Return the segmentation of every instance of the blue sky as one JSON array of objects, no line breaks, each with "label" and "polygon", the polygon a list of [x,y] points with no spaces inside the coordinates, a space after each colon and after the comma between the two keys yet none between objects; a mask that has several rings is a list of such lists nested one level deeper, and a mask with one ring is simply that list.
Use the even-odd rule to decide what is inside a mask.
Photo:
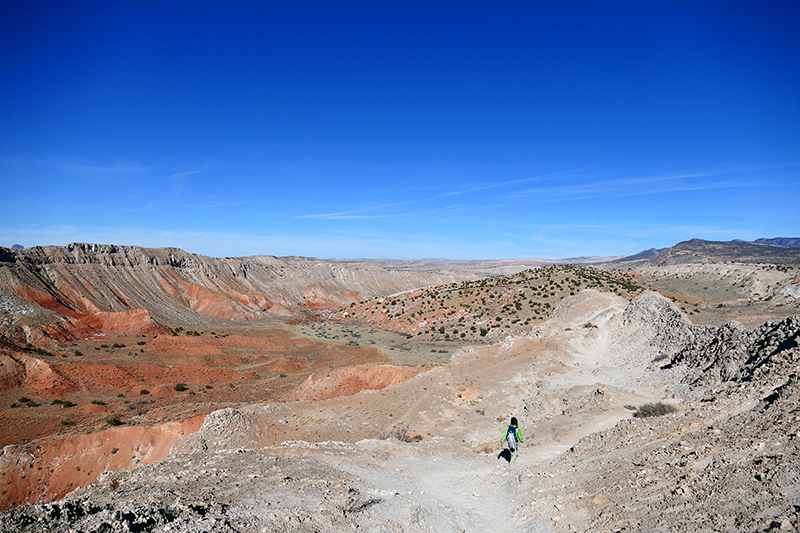
[{"label": "blue sky", "polygon": [[92,242],[177,247],[208,256],[297,255],[331,258],[407,258],[440,257],[465,259],[626,255],[692,238],[721,240],[800,235],[800,3],[796,2],[354,2],[6,2],[0,25],[0,246]]}]

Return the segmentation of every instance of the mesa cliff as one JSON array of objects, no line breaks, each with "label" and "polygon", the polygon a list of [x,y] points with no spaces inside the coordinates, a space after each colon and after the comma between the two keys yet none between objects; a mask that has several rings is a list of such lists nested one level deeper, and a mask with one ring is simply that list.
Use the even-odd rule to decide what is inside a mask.
[{"label": "mesa cliff", "polygon": [[[263,256],[218,259],[189,253],[176,248],[149,249],[140,247],[75,243],[64,246],[43,246],[20,250],[0,248],[0,297],[3,301],[0,329],[27,325],[27,330],[17,329],[11,333],[22,343],[46,344],[48,338],[63,341],[71,337],[88,336],[95,331],[129,331],[135,334],[164,332],[155,324],[202,324],[209,318],[229,320],[252,320],[272,316],[304,316],[304,312],[341,307],[374,297],[417,288],[475,279],[473,273],[435,270],[425,271],[391,270],[369,262],[342,262],[303,258]],[[112,315],[145,309],[129,315]]]}]

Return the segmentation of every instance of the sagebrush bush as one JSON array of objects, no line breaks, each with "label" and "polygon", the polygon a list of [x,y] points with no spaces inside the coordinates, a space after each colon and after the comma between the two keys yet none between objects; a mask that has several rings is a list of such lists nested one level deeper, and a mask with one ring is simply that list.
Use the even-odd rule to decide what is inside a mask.
[{"label": "sagebrush bush", "polygon": [[386,440],[393,438],[401,442],[411,443],[412,442],[419,442],[423,440],[422,435],[416,435],[412,437],[409,432],[407,426],[400,424],[382,432],[378,437],[380,440]]},{"label": "sagebrush bush", "polygon": [[660,402],[655,403],[645,404],[636,408],[636,410],[633,414],[634,417],[642,418],[646,417],[661,416],[678,411],[674,406]]}]

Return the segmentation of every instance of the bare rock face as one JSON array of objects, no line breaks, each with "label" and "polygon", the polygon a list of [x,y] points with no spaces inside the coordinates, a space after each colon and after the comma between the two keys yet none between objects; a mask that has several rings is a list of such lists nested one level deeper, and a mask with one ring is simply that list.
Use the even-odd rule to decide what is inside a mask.
[{"label": "bare rock face", "polygon": [[788,373],[796,370],[800,355],[798,340],[800,336],[800,318],[796,315],[777,323],[768,322],[753,331],[747,331],[736,323],[727,324],[721,327],[695,327],[692,342],[686,344],[672,359],[668,367],[684,366],[689,370],[685,381],[694,385],[719,383],[726,381],[751,381],[768,372]]},{"label": "bare rock face", "polygon": [[668,359],[682,347],[688,340],[691,334],[692,324],[671,301],[656,292],[646,291],[634,298],[619,319],[619,328],[625,330],[625,334],[618,334],[617,339],[635,343],[635,348],[654,360]]},{"label": "bare rock face", "polygon": [[8,355],[0,354],[0,391],[11,389],[22,384],[25,378],[25,368],[23,364]]},{"label": "bare rock face", "polygon": [[173,248],[150,249],[137,247],[75,243],[65,246],[34,247],[22,250],[1,249],[0,258],[0,295],[4,294],[9,321],[17,325],[21,311],[19,302],[29,302],[38,308],[76,319],[100,313],[124,313],[144,308],[158,321],[193,323],[205,316],[231,320],[248,320],[272,315],[287,316],[302,310],[316,310],[340,307],[374,296],[390,294],[413,288],[463,281],[476,278],[474,274],[463,272],[389,270],[375,264],[364,262],[345,263],[307,258],[278,258],[265,256],[221,259],[195,255]]},{"label": "bare rock face", "polygon": [[352,395],[363,390],[381,390],[390,385],[401,383],[427,370],[421,367],[384,365],[357,365],[333,370],[323,374],[313,374],[286,399],[292,400],[317,401]]}]

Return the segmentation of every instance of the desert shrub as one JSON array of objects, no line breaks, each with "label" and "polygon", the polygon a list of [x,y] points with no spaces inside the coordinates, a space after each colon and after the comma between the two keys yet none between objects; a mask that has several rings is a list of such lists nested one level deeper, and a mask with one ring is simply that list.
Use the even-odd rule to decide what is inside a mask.
[{"label": "desert shrub", "polygon": [[488,330],[484,328],[480,328],[480,335],[481,337],[485,337],[487,335],[488,331]]},{"label": "desert shrub", "polygon": [[123,423],[120,419],[119,417],[114,417],[107,420],[107,424],[111,426],[118,426],[123,425]]},{"label": "desert shrub", "polygon": [[124,344],[114,343],[112,346],[112,348],[124,348],[125,346]]},{"label": "desert shrub", "polygon": [[106,403],[100,400],[93,400],[89,403],[96,405],[104,406]]},{"label": "desert shrub", "polygon": [[178,392],[182,392],[188,390],[188,388],[186,384],[182,383],[179,383],[174,386],[174,390]]},{"label": "desert shrub", "polygon": [[678,411],[674,406],[660,402],[656,403],[650,403],[637,407],[633,414],[634,417],[641,418],[666,415]]},{"label": "desert shrub", "polygon": [[84,354],[79,350],[75,350],[74,353],[75,356],[81,356]]},{"label": "desert shrub", "polygon": [[378,438],[382,440],[388,440],[389,438],[393,438],[401,442],[409,443],[414,442],[420,442],[424,438],[420,435],[411,436],[408,430],[408,427],[403,424],[395,426],[388,430],[381,433]]},{"label": "desert shrub", "polygon": [[139,393],[141,394],[139,395],[149,395],[150,393],[150,391],[146,389],[141,389]]},{"label": "desert shrub", "polygon": [[137,343],[138,346],[142,346],[148,343],[145,341],[140,341],[138,342]]}]

